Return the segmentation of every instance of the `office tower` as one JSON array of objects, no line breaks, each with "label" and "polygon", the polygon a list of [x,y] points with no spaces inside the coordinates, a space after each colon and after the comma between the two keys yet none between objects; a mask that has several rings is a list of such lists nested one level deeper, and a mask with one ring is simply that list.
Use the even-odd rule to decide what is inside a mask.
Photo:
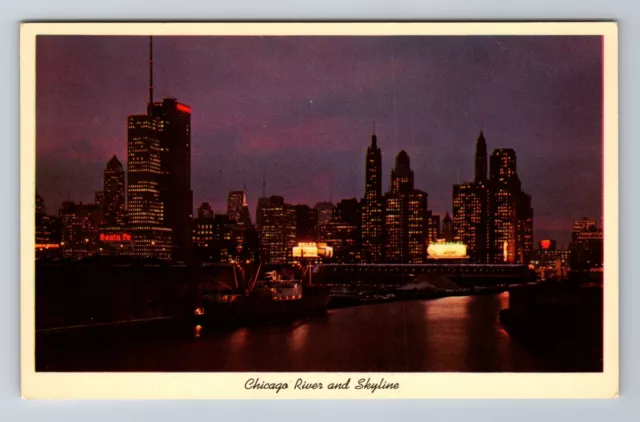
[{"label": "office tower", "polygon": [[487,181],[487,153],[486,138],[485,140],[482,130],[477,139],[476,144],[475,167],[475,172],[474,183],[480,183]]},{"label": "office tower", "polygon": [[152,40],[150,36],[149,41],[149,97],[147,105],[147,114],[128,116],[127,198],[129,221],[134,242],[134,251],[136,256],[150,258],[185,260],[190,256],[192,244],[192,193],[190,183],[191,160],[190,131],[191,108],[173,98],[166,98],[158,103],[153,100],[153,59]]},{"label": "office tower", "polygon": [[233,252],[232,231],[234,226],[234,222],[230,220],[227,214],[216,214],[213,219],[213,229],[212,233],[213,237],[213,244],[212,259],[216,262],[227,263],[231,261]]},{"label": "office tower", "polygon": [[454,233],[453,240],[467,245],[467,252],[473,261],[478,262],[488,262],[488,246],[489,240],[487,223],[488,219],[488,214],[489,194],[486,184],[479,182],[454,185],[453,190],[453,228]]},{"label": "office tower", "polygon": [[385,236],[384,253],[385,262],[422,263],[426,258],[426,249],[428,238],[428,221],[427,194],[413,188],[413,172],[410,168],[408,156],[405,151],[401,151],[396,158],[396,165],[392,172],[391,191],[385,195],[384,220],[384,232]]},{"label": "office tower", "polygon": [[404,210],[403,203],[403,197],[399,194],[390,192],[385,195],[384,210],[384,232],[385,236],[384,253],[384,261],[389,262],[398,263],[403,262],[404,253],[407,250],[403,248],[403,229],[405,231],[403,215]]},{"label": "office tower", "polygon": [[260,259],[266,264],[279,264],[292,262],[292,249],[296,243],[296,212],[295,207],[285,203],[283,198],[279,196],[271,196],[261,209],[260,250]]},{"label": "office tower", "polygon": [[391,172],[390,192],[395,193],[406,193],[411,192],[414,188],[414,174],[410,167],[410,160],[408,154],[402,149],[396,158],[395,165]]},{"label": "office tower", "polygon": [[100,216],[100,210],[98,206],[94,204],[79,204],[69,201],[65,201],[62,205],[59,215],[62,226],[62,239],[61,244],[62,254],[65,258],[74,259],[80,259],[93,256],[98,252],[98,231]]},{"label": "office tower", "polygon": [[571,258],[571,268],[577,270],[588,270],[594,268],[601,268],[603,264],[603,230],[597,227],[595,220],[591,220],[586,218],[574,221],[572,229],[572,238],[570,246]]},{"label": "office tower", "polygon": [[134,255],[141,258],[171,259],[172,243],[172,229],[166,225],[165,207],[162,198],[161,185],[163,181],[161,165],[161,150],[160,135],[163,129],[163,122],[156,117],[145,115],[133,115],[128,117],[127,199],[128,213],[128,223],[133,241]]},{"label": "office tower", "polygon": [[193,194],[191,188],[191,131],[190,127],[191,115],[191,108],[173,98],[166,98],[161,102],[155,102],[150,108],[152,117],[160,121],[161,127],[159,134],[161,178],[161,199],[164,209],[164,219],[166,226],[172,230],[172,259],[178,261],[188,260],[191,254],[191,243],[193,209]]},{"label": "office tower", "polygon": [[196,251],[196,256],[201,259],[209,254],[206,250],[212,247],[213,239],[213,225],[214,213],[209,203],[203,202],[198,208],[197,217],[194,222],[193,241]]},{"label": "office tower", "polygon": [[333,248],[333,257],[328,260],[339,263],[355,263],[359,261],[357,226],[348,222],[342,220],[338,218],[333,218],[321,227],[319,235],[319,240],[324,243]]},{"label": "office tower", "polygon": [[382,250],[384,237],[383,233],[384,221],[383,211],[382,180],[381,149],[377,146],[377,139],[374,125],[374,132],[371,137],[371,144],[367,149],[365,165],[365,194],[362,209],[362,258],[365,263],[376,263],[382,260]]},{"label": "office tower", "polygon": [[235,224],[250,227],[251,223],[248,206],[246,191],[233,191],[229,192],[227,206],[227,214],[229,217]]},{"label": "office tower", "polygon": [[322,226],[326,224],[334,217],[334,213],[335,207],[333,203],[329,202],[320,202],[316,204],[314,209],[317,216],[317,222],[318,230],[320,230]]},{"label": "office tower", "polygon": [[494,149],[490,161],[490,184],[491,188],[490,213],[490,240],[492,261],[498,263],[528,263],[533,253],[533,210],[531,206],[531,197],[522,191],[521,183],[517,174],[516,155],[514,149]]},{"label": "office tower", "polygon": [[451,242],[454,240],[455,234],[453,223],[453,219],[450,216],[448,211],[442,221],[442,226],[441,237],[447,242]]},{"label": "office tower", "polygon": [[125,173],[122,165],[114,154],[106,166],[103,175],[103,190],[96,193],[96,205],[100,210],[99,245],[99,254],[105,256],[130,256],[134,255],[132,235],[125,228],[126,221],[125,208]]},{"label": "office tower", "polygon": [[232,253],[231,257],[234,262],[241,263],[252,263],[257,257],[257,247],[258,245],[255,227],[247,226],[240,224],[242,225],[233,225],[231,233],[231,239]]},{"label": "office tower", "polygon": [[36,191],[35,237],[35,245],[36,259],[45,258],[54,258],[59,257],[60,253],[61,232],[60,221],[57,217],[53,216],[47,215],[44,200]]},{"label": "office tower", "polygon": [[438,239],[440,239],[440,216],[432,214],[430,210],[428,213],[429,224],[428,229],[428,239],[429,243],[434,243]]},{"label": "office tower", "polygon": [[317,222],[318,216],[314,209],[305,204],[294,205],[296,220],[296,242],[312,242],[316,241],[317,235]]},{"label": "office tower", "polygon": [[102,203],[96,205],[101,206],[102,212],[102,224],[108,226],[123,226],[125,223],[125,173],[122,165],[114,154],[107,164],[104,172],[102,196]]},{"label": "office tower", "polygon": [[256,208],[256,228],[258,235],[260,235],[262,224],[263,214],[262,210],[269,205],[269,197],[264,196],[260,198],[259,197],[258,202]]}]

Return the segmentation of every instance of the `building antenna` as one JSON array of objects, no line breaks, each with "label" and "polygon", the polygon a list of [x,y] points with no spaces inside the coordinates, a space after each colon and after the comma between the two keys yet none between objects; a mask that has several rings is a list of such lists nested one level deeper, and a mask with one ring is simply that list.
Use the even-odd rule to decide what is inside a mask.
[{"label": "building antenna", "polygon": [[373,125],[373,127],[372,134],[375,135],[375,130],[376,122],[374,119],[372,123]]},{"label": "building antenna", "polygon": [[480,113],[480,131],[482,134],[483,130],[483,117],[484,117],[483,113]]},{"label": "building antenna", "polygon": [[149,92],[149,98],[148,113],[150,116],[153,106],[153,37],[149,35],[149,57],[148,61],[149,69],[149,84],[148,88]]}]

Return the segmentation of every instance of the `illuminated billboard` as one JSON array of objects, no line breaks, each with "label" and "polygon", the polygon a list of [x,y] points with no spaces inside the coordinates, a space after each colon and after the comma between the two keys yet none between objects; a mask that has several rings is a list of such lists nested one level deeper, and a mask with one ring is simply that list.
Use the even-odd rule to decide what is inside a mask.
[{"label": "illuminated billboard", "polygon": [[333,248],[329,246],[325,243],[305,242],[300,242],[297,246],[293,247],[293,258],[329,258],[333,256]]},{"label": "illuminated billboard", "polygon": [[467,247],[465,244],[458,242],[446,242],[443,240],[437,240],[436,243],[432,243],[428,245],[427,251],[429,259],[463,259],[468,258],[467,253]]},{"label": "illuminated billboard", "polygon": [[99,240],[102,242],[128,242],[132,240],[131,235],[126,233],[118,234],[109,234],[101,233],[99,236]]}]

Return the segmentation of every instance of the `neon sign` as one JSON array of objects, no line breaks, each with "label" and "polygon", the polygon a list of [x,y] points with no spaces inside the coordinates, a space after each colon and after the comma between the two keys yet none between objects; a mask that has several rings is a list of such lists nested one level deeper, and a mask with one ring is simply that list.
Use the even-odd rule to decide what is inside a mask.
[{"label": "neon sign", "polygon": [[542,248],[543,249],[549,249],[549,248],[551,245],[551,240],[542,240],[541,242],[540,240],[540,244]]},{"label": "neon sign", "polygon": [[99,239],[104,242],[112,242],[127,241],[131,241],[131,235],[129,234],[124,233],[122,234],[100,234]]},{"label": "neon sign", "polygon": [[177,109],[180,111],[185,112],[190,114],[191,112],[191,108],[185,105],[178,103],[177,105]]}]

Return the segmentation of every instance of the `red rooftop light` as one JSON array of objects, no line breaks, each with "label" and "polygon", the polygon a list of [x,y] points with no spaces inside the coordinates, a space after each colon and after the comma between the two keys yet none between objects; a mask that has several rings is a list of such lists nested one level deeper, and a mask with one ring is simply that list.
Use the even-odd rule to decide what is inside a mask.
[{"label": "red rooftop light", "polygon": [[185,105],[178,103],[177,105],[177,109],[179,110],[190,114],[191,112],[191,108]]}]

